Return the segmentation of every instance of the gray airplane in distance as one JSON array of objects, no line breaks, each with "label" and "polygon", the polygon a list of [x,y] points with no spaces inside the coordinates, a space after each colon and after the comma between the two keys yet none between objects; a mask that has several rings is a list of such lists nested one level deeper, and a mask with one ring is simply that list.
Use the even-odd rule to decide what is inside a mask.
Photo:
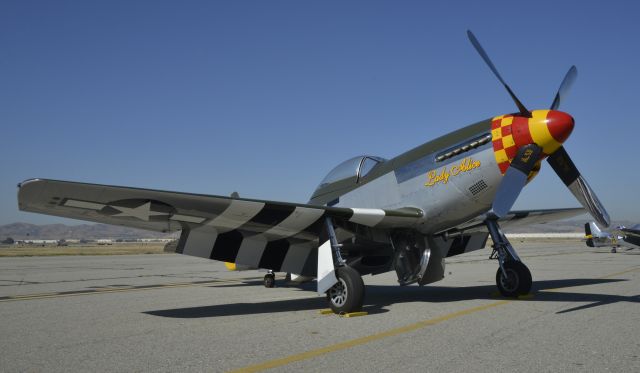
[{"label": "gray airplane in distance", "polygon": [[626,247],[628,250],[640,248],[640,223],[628,228],[623,225],[609,231],[603,231],[597,226],[595,222],[590,222],[585,224],[585,235],[587,247],[611,247],[611,252],[616,253],[618,248],[622,247]]},{"label": "gray airplane in distance", "polygon": [[[501,227],[545,222],[566,218],[588,212],[602,226],[609,226],[609,216],[562,146],[574,129],[574,118],[559,109],[577,75],[575,65],[569,69],[548,109],[528,110],[505,82],[474,35],[468,30],[469,40],[515,103],[518,112],[495,116],[461,128],[390,159],[369,155],[357,156],[340,164],[327,174],[305,204],[208,195],[41,179],[30,179],[19,184],[18,201],[20,210],[165,232],[181,231],[176,253],[228,262],[243,268],[259,268],[317,279],[317,292],[326,295],[329,306],[336,314],[362,310],[365,291],[362,275],[395,271],[400,285],[433,283],[444,278],[445,258],[483,248],[490,235],[499,261],[495,281],[501,294],[508,297],[528,294],[532,286],[532,275],[502,231]],[[544,158],[584,208],[510,211],[521,191],[537,174]],[[265,275],[265,285],[273,284],[273,273]],[[517,47],[512,53],[527,53]]]}]

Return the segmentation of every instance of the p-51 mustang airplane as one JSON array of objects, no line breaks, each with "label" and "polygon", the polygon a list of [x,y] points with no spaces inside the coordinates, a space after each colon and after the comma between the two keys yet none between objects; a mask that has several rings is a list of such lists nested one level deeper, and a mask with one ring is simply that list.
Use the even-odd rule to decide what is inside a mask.
[{"label": "p-51 mustang airplane", "polygon": [[599,228],[594,222],[585,223],[585,235],[587,247],[611,247],[611,253],[616,253],[618,247],[625,247],[629,250],[634,249],[640,249],[640,224],[637,224],[629,228],[622,226],[620,226],[610,232],[602,231]]},{"label": "p-51 mustang airplane", "polygon": [[527,295],[532,285],[531,274],[501,230],[500,225],[537,223],[565,218],[586,212],[581,208],[509,212],[523,188],[536,174],[545,158],[584,208],[603,226],[609,226],[609,216],[562,146],[574,128],[574,118],[557,110],[578,74],[574,66],[569,69],[549,110],[528,110],[505,82],[473,34],[468,31],[470,41],[515,102],[518,111],[478,122],[426,143],[389,160],[374,156],[357,156],[338,165],[323,179],[307,204],[266,201],[241,198],[194,194],[40,179],[27,180],[19,185],[18,202],[21,210],[164,232],[181,231],[176,253],[234,263],[245,268],[260,268],[317,278],[317,293],[325,293],[333,312],[352,312],[362,309],[365,287],[361,276],[395,270],[401,285],[416,283],[424,285],[444,278],[444,258],[483,248],[489,235],[498,254],[497,287],[504,296]]}]

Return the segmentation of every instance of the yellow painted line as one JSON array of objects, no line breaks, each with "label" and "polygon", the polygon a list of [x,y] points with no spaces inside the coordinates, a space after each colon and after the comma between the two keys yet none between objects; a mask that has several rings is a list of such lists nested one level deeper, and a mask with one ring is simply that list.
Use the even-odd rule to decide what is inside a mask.
[{"label": "yellow painted line", "polygon": [[55,293],[40,295],[24,295],[12,296],[11,298],[5,299],[0,300],[0,302],[18,301],[31,300],[53,298],[57,298],[77,296],[90,295],[107,293],[124,292],[136,291],[141,290],[145,290],[160,289],[165,287],[156,287],[154,288],[143,288],[121,289],[110,289],[81,292],[61,294]]},{"label": "yellow painted line", "polygon": [[33,293],[35,294],[21,295],[17,295],[13,297],[30,296],[44,296],[52,294],[50,293]]},{"label": "yellow painted line", "polygon": [[601,277],[599,278],[602,279],[609,278],[618,276],[623,274],[640,270],[640,267],[636,267],[631,269],[630,269],[612,274]]},{"label": "yellow painted line", "polygon": [[522,300],[527,300],[535,298],[533,293],[528,293],[530,294],[522,295],[517,296],[517,299]]},{"label": "yellow painted line", "polygon": [[257,372],[290,364],[294,362],[310,359],[315,357],[361,345],[386,338],[403,334],[431,326],[453,319],[467,315],[500,306],[512,302],[509,300],[504,300],[463,310],[432,319],[421,321],[401,327],[375,334],[346,341],[314,350],[312,350],[278,359],[273,360],[231,371],[233,373]]},{"label": "yellow painted line", "polygon": [[[509,299],[513,300],[527,300],[532,299],[536,296],[532,293],[528,293],[530,294],[520,295],[517,296]],[[490,293],[490,297],[496,298],[503,297],[502,295],[499,291],[495,291],[495,292]]]},{"label": "yellow painted line", "polygon": [[237,280],[229,279],[219,279],[206,282],[194,283],[172,283],[155,286],[127,288],[106,288],[91,290],[81,290],[76,292],[62,293],[48,293],[30,294],[10,296],[8,299],[0,299],[0,302],[20,301],[42,299],[91,295],[109,293],[127,292],[174,288],[196,286],[205,286],[222,283],[233,283],[242,282],[242,279]]}]

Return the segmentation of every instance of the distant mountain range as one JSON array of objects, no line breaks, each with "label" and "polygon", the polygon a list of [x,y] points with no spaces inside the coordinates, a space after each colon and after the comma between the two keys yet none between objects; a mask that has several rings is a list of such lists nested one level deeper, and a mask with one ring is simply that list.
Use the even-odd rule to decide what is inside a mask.
[{"label": "distant mountain range", "polygon": [[14,223],[0,226],[0,240],[10,237],[15,240],[62,239],[130,239],[153,238],[167,238],[175,236],[175,234],[169,234],[112,225],[98,224],[67,225],[61,224],[37,225],[25,223]]}]

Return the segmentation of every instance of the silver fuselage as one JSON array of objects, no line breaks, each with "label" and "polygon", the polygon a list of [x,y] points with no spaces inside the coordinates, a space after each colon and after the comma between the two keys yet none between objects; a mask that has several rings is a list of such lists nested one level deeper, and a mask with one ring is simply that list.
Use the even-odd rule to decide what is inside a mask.
[{"label": "silver fuselage", "polygon": [[[424,211],[424,217],[416,229],[425,234],[435,233],[443,229],[463,223],[489,210],[502,176],[495,160],[493,149],[490,144],[476,150],[437,164],[425,162],[423,172],[406,180],[398,181],[398,171],[392,171],[364,185],[341,196],[336,206],[341,207],[353,207],[391,209],[406,207],[417,207]],[[459,171],[461,164],[471,163],[480,165],[467,171]]]},{"label": "silver fuselage", "polygon": [[[490,121],[483,121],[465,128],[466,132],[449,134],[385,162],[378,167],[382,172],[375,173],[371,180],[353,178],[351,187],[343,181],[340,187],[345,188],[342,194],[339,189],[323,195],[318,190],[310,202],[325,204],[332,200],[333,206],[344,207],[391,209],[414,207],[424,211],[423,219],[414,227],[423,234],[432,234],[466,222],[490,210],[502,175],[496,161],[492,144],[485,136],[490,136]],[[485,139],[481,145],[474,144],[480,137]],[[434,142],[437,146],[428,146]],[[475,147],[467,146],[472,143]]]}]

